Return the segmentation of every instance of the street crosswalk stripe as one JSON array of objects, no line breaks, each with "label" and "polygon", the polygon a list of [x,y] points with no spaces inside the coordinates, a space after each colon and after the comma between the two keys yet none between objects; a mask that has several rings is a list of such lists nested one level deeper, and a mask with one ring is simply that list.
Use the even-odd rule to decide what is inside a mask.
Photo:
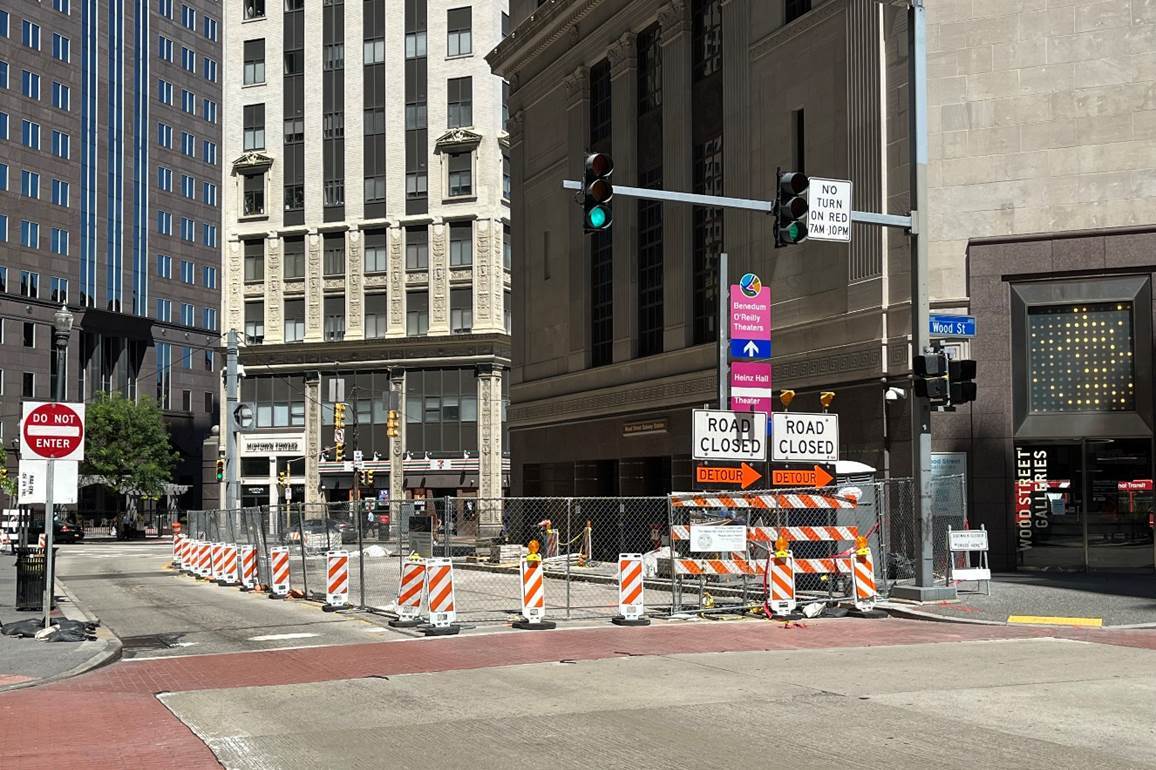
[{"label": "street crosswalk stripe", "polygon": [[247,641],[276,641],[294,639],[300,639],[320,636],[316,633],[286,633],[284,634],[274,634],[251,637]]}]

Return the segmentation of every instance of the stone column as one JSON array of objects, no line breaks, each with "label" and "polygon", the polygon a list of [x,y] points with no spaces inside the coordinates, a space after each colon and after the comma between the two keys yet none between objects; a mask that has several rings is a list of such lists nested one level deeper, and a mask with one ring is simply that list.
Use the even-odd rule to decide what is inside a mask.
[{"label": "stone column", "polygon": [[[723,169],[724,194],[737,197],[751,197],[751,165],[748,154],[751,143],[750,110],[750,0],[722,0],[722,25],[724,60],[722,73],[724,114]],[[724,208],[724,250],[738,251],[740,245],[750,244],[753,217],[750,212]]]},{"label": "stone column", "polygon": [[[569,371],[579,371],[589,366],[591,331],[591,275],[589,238],[580,227],[568,228],[568,256],[570,297],[569,306]],[[563,79],[567,100],[567,135],[568,179],[583,180],[585,172],[585,156],[589,146],[590,133],[589,122],[589,68],[580,66]]]},{"label": "stone column", "polygon": [[436,222],[430,228],[428,284],[429,310],[429,335],[449,335],[449,279],[448,256],[448,235],[449,227],[443,222]]},{"label": "stone column", "polygon": [[386,338],[400,338],[406,335],[406,315],[405,267],[402,249],[403,228],[395,225],[390,227],[387,233],[389,253],[388,262],[388,299],[389,307]]},{"label": "stone column", "polygon": [[322,259],[321,251],[323,239],[316,229],[311,229],[306,236],[305,295],[305,342],[323,342],[322,312],[323,300]]},{"label": "stone column", "polygon": [[[511,281],[520,285],[519,293],[511,295],[514,306],[510,341],[512,354],[515,360],[524,360],[525,319],[522,310],[525,306],[524,293],[529,284],[530,266],[530,254],[525,224],[527,213],[527,203],[521,191],[524,178],[524,116],[521,110],[514,110],[512,106],[507,127],[510,145],[512,196],[510,211],[511,229],[512,249]],[[511,100],[515,100],[516,80],[511,85]],[[503,287],[503,304],[505,299]]]},{"label": "stone column", "polygon": [[305,430],[306,442],[304,503],[311,504],[322,502],[320,487],[320,465],[322,421],[320,385],[321,381],[320,374],[316,371],[305,374]]},{"label": "stone column", "polygon": [[[395,504],[405,498],[404,483],[404,457],[407,428],[405,394],[405,370],[401,368],[392,368],[390,372],[390,391],[397,394],[397,407],[399,415],[399,437],[390,441],[390,466],[389,489],[391,505],[391,516],[401,515],[401,509]],[[401,526],[401,522],[395,522],[391,525],[395,527]]]},{"label": "stone column", "polygon": [[[614,288],[614,351],[613,360],[617,362],[630,360],[634,357],[637,345],[637,201],[616,199],[613,203]],[[637,71],[636,38],[633,33],[626,33],[608,49],[612,82],[611,108],[612,120],[612,156],[616,162],[612,180],[619,184],[637,185]]]},{"label": "stone column", "polygon": [[503,272],[501,250],[500,222],[489,219],[479,219],[474,222],[475,242],[473,261],[473,332],[504,332],[503,307]]},{"label": "stone column", "polygon": [[232,237],[227,241],[226,256],[222,277],[224,309],[222,330],[236,329],[241,335],[240,340],[244,345],[244,284],[243,261],[240,239]]},{"label": "stone column", "polygon": [[364,340],[363,313],[363,233],[355,226],[351,226],[346,235],[346,276],[345,293],[346,297],[345,318],[345,340]]},{"label": "stone column", "polygon": [[[665,189],[691,191],[693,187],[693,162],[691,120],[691,50],[689,10],[686,0],[670,0],[660,12],[662,69],[663,179]],[[678,350],[692,343],[692,288],[690,279],[693,273],[693,207],[682,205],[663,206],[664,310],[664,350]]]},{"label": "stone column", "polygon": [[478,454],[479,458],[478,487],[479,506],[478,515],[478,537],[483,538],[496,536],[501,528],[501,505],[490,503],[502,497],[502,465],[501,400],[503,368],[493,364],[484,364],[477,367],[478,397]]}]

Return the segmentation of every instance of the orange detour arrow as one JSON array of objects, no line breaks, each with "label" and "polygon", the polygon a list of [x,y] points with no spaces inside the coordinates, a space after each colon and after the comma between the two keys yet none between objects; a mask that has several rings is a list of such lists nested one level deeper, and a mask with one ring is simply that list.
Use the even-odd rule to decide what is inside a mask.
[{"label": "orange detour arrow", "polygon": [[739,484],[742,489],[746,489],[762,478],[762,474],[745,462],[740,467],[726,466],[706,466],[700,465],[696,467],[696,482],[702,484]]},{"label": "orange detour arrow", "polygon": [[821,487],[828,486],[833,479],[830,473],[820,466],[816,465],[812,470],[800,470],[778,469],[772,471],[772,486]]}]

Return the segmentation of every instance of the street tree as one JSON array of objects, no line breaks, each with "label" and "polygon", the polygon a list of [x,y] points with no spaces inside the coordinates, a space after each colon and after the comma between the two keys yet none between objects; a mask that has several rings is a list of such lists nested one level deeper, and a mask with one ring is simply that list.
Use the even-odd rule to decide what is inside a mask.
[{"label": "street tree", "polygon": [[136,401],[126,399],[118,394],[103,394],[87,406],[85,458],[80,469],[83,474],[98,477],[103,485],[127,497],[132,508],[138,498],[155,498],[160,496],[171,479],[178,456],[171,443],[169,433],[159,409],[154,401],[147,399]]}]

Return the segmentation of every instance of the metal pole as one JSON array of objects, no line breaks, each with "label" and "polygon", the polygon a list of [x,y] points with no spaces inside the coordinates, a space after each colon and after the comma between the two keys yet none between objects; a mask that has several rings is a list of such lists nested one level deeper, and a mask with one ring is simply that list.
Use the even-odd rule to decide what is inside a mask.
[{"label": "metal pole", "polygon": [[226,508],[230,510],[237,509],[239,495],[239,459],[237,455],[237,428],[235,414],[239,401],[238,372],[238,335],[236,329],[230,329],[227,336],[226,389],[226,412],[225,416],[226,450],[226,496]]},{"label": "metal pole", "polygon": [[725,411],[728,407],[727,399],[729,366],[728,368],[729,325],[728,321],[729,309],[728,258],[727,251],[719,254],[719,310],[718,351],[719,355],[718,368],[718,385],[719,409]]},{"label": "metal pole", "polygon": [[44,629],[50,628],[50,618],[54,594],[53,577],[53,543],[54,471],[55,461],[50,458],[47,462],[46,481],[45,526],[45,584],[43,604],[44,620]]},{"label": "metal pole", "polygon": [[[926,30],[924,0],[910,0],[908,11],[909,68],[911,169],[910,186],[912,224],[910,238],[911,262],[911,358],[930,350],[928,261],[928,132],[927,105]],[[936,588],[934,584],[933,544],[933,514],[931,502],[931,412],[929,400],[911,396],[912,477],[915,489],[915,510],[920,536],[920,553],[915,585],[909,592],[897,590],[897,594],[921,600],[949,598],[956,594],[951,587]]]}]

